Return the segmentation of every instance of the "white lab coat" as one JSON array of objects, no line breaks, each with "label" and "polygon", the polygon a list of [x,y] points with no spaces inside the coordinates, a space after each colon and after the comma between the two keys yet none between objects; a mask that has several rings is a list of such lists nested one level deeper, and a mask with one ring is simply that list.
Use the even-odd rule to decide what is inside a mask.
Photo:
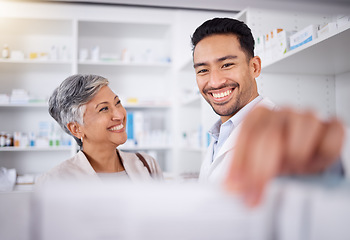
[{"label": "white lab coat", "polygon": [[[217,184],[221,183],[226,175],[236,143],[240,131],[241,125],[240,123],[231,133],[226,141],[222,146],[217,154],[215,158],[212,163],[212,157],[213,151],[214,141],[211,142],[209,146],[205,157],[202,163],[199,179],[200,182],[207,182]],[[270,109],[276,109],[277,107],[273,102],[266,98],[264,98],[255,105],[257,106],[264,106]]]}]

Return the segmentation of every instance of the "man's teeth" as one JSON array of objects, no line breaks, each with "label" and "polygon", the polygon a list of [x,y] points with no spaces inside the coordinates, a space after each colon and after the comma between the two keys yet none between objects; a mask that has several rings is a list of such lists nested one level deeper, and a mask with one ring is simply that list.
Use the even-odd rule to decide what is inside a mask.
[{"label": "man's teeth", "polygon": [[232,91],[233,90],[227,90],[227,91],[219,93],[212,93],[213,97],[216,98],[222,98],[229,95]]},{"label": "man's teeth", "polygon": [[121,125],[118,125],[112,128],[109,129],[113,131],[119,130],[123,128],[123,124],[119,124]]}]

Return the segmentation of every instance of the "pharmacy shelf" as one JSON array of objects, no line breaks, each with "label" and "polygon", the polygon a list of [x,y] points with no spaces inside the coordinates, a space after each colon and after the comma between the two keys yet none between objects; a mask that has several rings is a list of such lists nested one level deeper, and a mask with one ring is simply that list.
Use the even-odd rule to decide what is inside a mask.
[{"label": "pharmacy shelf", "polygon": [[160,146],[154,145],[156,146],[120,146],[118,149],[126,151],[146,151],[151,150],[160,151],[164,151],[171,150],[172,148],[172,146]]},{"label": "pharmacy shelf", "polygon": [[[146,104],[123,104],[124,108],[129,109],[166,109],[171,108],[171,104],[167,102],[166,103]],[[44,102],[39,102],[37,103],[23,103],[19,104],[11,103],[0,103],[0,108],[43,108],[47,108],[48,106],[48,104]]]},{"label": "pharmacy shelf", "polygon": [[127,66],[134,67],[140,66],[143,67],[156,67],[156,68],[160,67],[164,67],[166,68],[171,67],[171,63],[169,62],[133,62],[113,61],[79,61],[78,63],[79,65],[98,66],[114,66],[129,67]]},{"label": "pharmacy shelf", "polygon": [[0,108],[47,108],[48,106],[48,104],[44,102],[40,102],[36,103],[24,103],[20,104],[10,103],[0,103]]},{"label": "pharmacy shelf", "polygon": [[187,107],[200,107],[201,95],[197,94],[199,95],[194,95],[190,97],[188,97],[184,102],[183,100],[182,106]]},{"label": "pharmacy shelf", "polygon": [[13,64],[61,64],[63,65],[68,64],[72,64],[72,61],[66,60],[48,60],[30,59],[19,60],[7,59],[0,59],[0,63]]},{"label": "pharmacy shelf", "polygon": [[350,71],[350,47],[343,47],[349,45],[350,33],[350,23],[338,29],[338,31],[318,38],[312,41],[286,53],[283,57],[277,59],[265,65],[263,63],[262,73],[275,73],[298,74],[308,74],[331,75],[335,75]]},{"label": "pharmacy shelf", "polygon": [[53,146],[49,147],[0,147],[0,152],[41,152],[58,151],[70,151],[72,150],[72,146]]},{"label": "pharmacy shelf", "polygon": [[168,108],[170,109],[172,105],[169,103],[162,103],[164,104],[158,103],[160,104],[156,103],[158,104],[123,104],[124,108],[128,110],[129,108],[130,110],[137,109],[168,109]]},{"label": "pharmacy shelf", "polygon": [[194,73],[193,63],[193,59],[191,58],[187,58],[180,67],[180,71],[188,72],[192,72],[193,71]]},{"label": "pharmacy shelf", "polygon": [[186,151],[196,152],[201,153],[205,152],[207,149],[207,148],[198,147],[194,147],[188,146],[190,147],[181,147],[181,150]]}]

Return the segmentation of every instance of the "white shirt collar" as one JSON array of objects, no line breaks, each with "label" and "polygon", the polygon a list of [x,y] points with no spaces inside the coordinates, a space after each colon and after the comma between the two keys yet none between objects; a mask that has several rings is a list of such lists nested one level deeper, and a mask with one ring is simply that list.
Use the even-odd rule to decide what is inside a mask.
[{"label": "white shirt collar", "polygon": [[[256,104],[260,102],[263,98],[259,95],[257,97],[247,104],[234,115],[224,123],[231,121],[233,123],[233,127],[237,127],[242,121],[245,116],[253,109]],[[222,124],[221,119],[219,119],[210,129],[208,132],[209,132],[209,134],[217,140],[219,136],[220,132],[220,128]]]}]

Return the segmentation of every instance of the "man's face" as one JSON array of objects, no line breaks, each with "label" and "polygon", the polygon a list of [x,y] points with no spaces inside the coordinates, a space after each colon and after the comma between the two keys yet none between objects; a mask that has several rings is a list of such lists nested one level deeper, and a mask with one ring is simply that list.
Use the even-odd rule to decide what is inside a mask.
[{"label": "man's face", "polygon": [[219,34],[209,36],[201,40],[195,47],[193,55],[194,66],[196,73],[196,79],[200,92],[216,113],[221,116],[222,122],[224,122],[234,115],[238,111],[257,96],[258,96],[255,78],[260,74],[261,65],[258,57],[251,58],[248,62],[246,54],[241,48],[238,38],[232,34]]}]

